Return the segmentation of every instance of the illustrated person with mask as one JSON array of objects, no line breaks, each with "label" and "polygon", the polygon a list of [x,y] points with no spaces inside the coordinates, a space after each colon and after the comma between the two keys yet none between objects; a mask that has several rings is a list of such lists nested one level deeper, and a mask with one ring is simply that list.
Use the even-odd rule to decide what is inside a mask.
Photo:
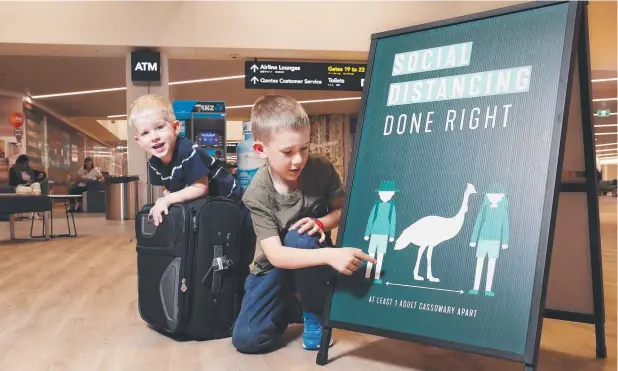
[{"label": "illustrated person with mask", "polygon": [[[391,180],[382,181],[377,191],[380,200],[376,201],[369,216],[366,228],[364,240],[369,241],[368,255],[375,258],[377,253],[377,261],[375,273],[374,283],[381,284],[380,278],[383,258],[387,250],[387,244],[394,241],[396,224],[396,213],[394,201],[391,200],[397,191],[395,182]],[[365,276],[369,280],[373,266],[373,264],[368,261]]]},{"label": "illustrated person with mask", "polygon": [[470,247],[476,247],[476,254],[477,260],[474,284],[473,289],[467,292],[472,295],[478,295],[486,256],[488,259],[487,276],[485,290],[485,295],[492,297],[495,295],[492,289],[496,262],[499,257],[500,249],[508,249],[509,233],[509,211],[508,200],[503,188],[499,185],[493,185],[485,194],[482,207],[476,219],[470,243]]}]

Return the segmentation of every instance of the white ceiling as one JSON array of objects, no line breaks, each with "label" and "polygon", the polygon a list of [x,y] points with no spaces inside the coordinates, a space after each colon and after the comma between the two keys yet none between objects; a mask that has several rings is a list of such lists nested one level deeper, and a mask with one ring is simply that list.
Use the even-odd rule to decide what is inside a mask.
[{"label": "white ceiling", "polygon": [[[49,56],[60,52],[62,48],[51,50],[52,46],[0,44],[0,89],[34,95],[123,87],[125,86],[125,58],[120,57]],[[170,99],[223,100],[228,106],[251,105],[258,96],[267,93],[279,93],[291,95],[298,100],[310,100],[360,96],[361,92],[353,92],[248,90],[244,88],[244,79],[170,86]],[[95,121],[109,115],[122,114],[126,111],[126,96],[124,91],[41,99],[39,102],[70,119],[77,126],[88,127],[89,131],[98,133],[103,141],[114,142],[117,138]],[[591,60],[593,78],[616,77],[616,3],[592,1],[589,7],[590,20]],[[177,59],[172,57],[169,61],[169,81],[178,81],[244,74],[244,60]],[[360,100],[334,102],[304,105],[309,114],[328,113],[342,113],[357,114]],[[618,94],[616,82],[593,84],[593,98],[616,98]],[[106,54],[107,47],[72,45],[70,55],[89,55]],[[241,120],[249,117],[250,108],[229,110],[228,116],[230,120]],[[593,102],[593,110],[609,108],[614,112],[618,111],[617,101],[607,102]],[[616,124],[618,116],[606,118],[595,118],[594,125]],[[616,136],[599,136],[597,143],[616,142]],[[598,132],[617,132],[616,127],[594,128]],[[361,59],[347,60],[347,62],[366,62],[366,53]],[[341,58],[341,53],[335,53],[330,61]],[[320,58],[328,58],[328,53],[320,51]],[[196,51],[193,56],[201,55]]]}]

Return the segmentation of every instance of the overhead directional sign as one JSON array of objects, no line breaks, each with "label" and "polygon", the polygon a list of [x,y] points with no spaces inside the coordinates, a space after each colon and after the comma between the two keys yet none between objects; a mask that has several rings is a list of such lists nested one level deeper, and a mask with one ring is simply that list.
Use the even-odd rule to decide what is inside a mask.
[{"label": "overhead directional sign", "polygon": [[362,91],[366,72],[366,64],[334,63],[289,62],[267,61],[253,62],[247,61],[245,65],[245,89],[276,89],[299,90],[317,90]]},{"label": "overhead directional sign", "polygon": [[597,116],[602,117],[606,117],[610,116],[610,112],[611,113],[609,109],[605,109],[607,110],[598,110],[597,112]]}]

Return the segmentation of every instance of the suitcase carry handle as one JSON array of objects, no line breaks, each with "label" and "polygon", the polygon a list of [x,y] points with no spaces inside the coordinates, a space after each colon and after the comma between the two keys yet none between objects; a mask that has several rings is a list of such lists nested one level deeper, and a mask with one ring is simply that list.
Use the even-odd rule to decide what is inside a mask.
[{"label": "suitcase carry handle", "polygon": [[[154,226],[153,219],[152,217],[149,213],[147,216],[143,216],[140,218],[141,224],[140,222],[141,230],[140,232],[143,237],[148,238],[152,238],[155,234],[158,226]],[[133,241],[137,236],[138,235],[134,235],[130,240],[129,243],[132,243]]]},{"label": "suitcase carry handle", "polygon": [[154,225],[153,218],[150,214],[147,215],[142,217],[141,220],[141,233],[143,237],[150,238],[154,236],[156,232],[157,228],[158,227]]}]

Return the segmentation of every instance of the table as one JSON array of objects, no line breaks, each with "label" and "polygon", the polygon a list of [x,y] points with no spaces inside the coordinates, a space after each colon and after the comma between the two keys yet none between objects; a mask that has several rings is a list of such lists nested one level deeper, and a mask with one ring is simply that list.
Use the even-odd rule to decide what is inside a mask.
[{"label": "table", "polygon": [[[76,228],[73,211],[70,208],[70,201],[71,199],[75,200],[82,197],[82,195],[60,195],[52,194],[46,196],[49,198],[50,210],[50,222],[51,226],[50,231],[50,237],[76,237],[77,235]],[[61,234],[53,235],[53,204],[57,201],[63,201],[65,209],[65,214],[67,222],[68,232],[67,234]],[[71,215],[71,219],[73,226],[73,233],[71,233],[71,228],[69,220],[69,214]],[[45,222],[42,228],[45,229]]]},{"label": "table", "polygon": [[0,211],[4,214],[9,214],[10,229],[9,231],[10,239],[15,240],[15,214],[21,213],[40,212],[44,212],[43,223],[43,232],[41,236],[32,236],[32,224],[31,226],[30,237],[44,237],[46,240],[50,238],[48,231],[51,229],[46,227],[51,218],[47,217],[51,210],[52,203],[47,195],[32,195],[26,194],[4,193],[0,195]]},{"label": "table", "polygon": [[[6,214],[10,214],[9,223],[10,221],[10,239],[15,241],[15,219],[14,214],[20,213],[43,212],[42,229],[41,235],[33,235],[33,231],[35,219],[32,219],[30,231],[30,237],[35,238],[43,238],[48,239],[56,237],[76,237],[77,235],[75,222],[73,213],[70,209],[70,200],[83,197],[80,195],[42,195],[20,194],[0,194],[0,212]],[[68,233],[64,234],[53,234],[53,204],[59,200],[63,201],[67,223]],[[72,232],[71,229],[71,221],[72,223]]]}]

